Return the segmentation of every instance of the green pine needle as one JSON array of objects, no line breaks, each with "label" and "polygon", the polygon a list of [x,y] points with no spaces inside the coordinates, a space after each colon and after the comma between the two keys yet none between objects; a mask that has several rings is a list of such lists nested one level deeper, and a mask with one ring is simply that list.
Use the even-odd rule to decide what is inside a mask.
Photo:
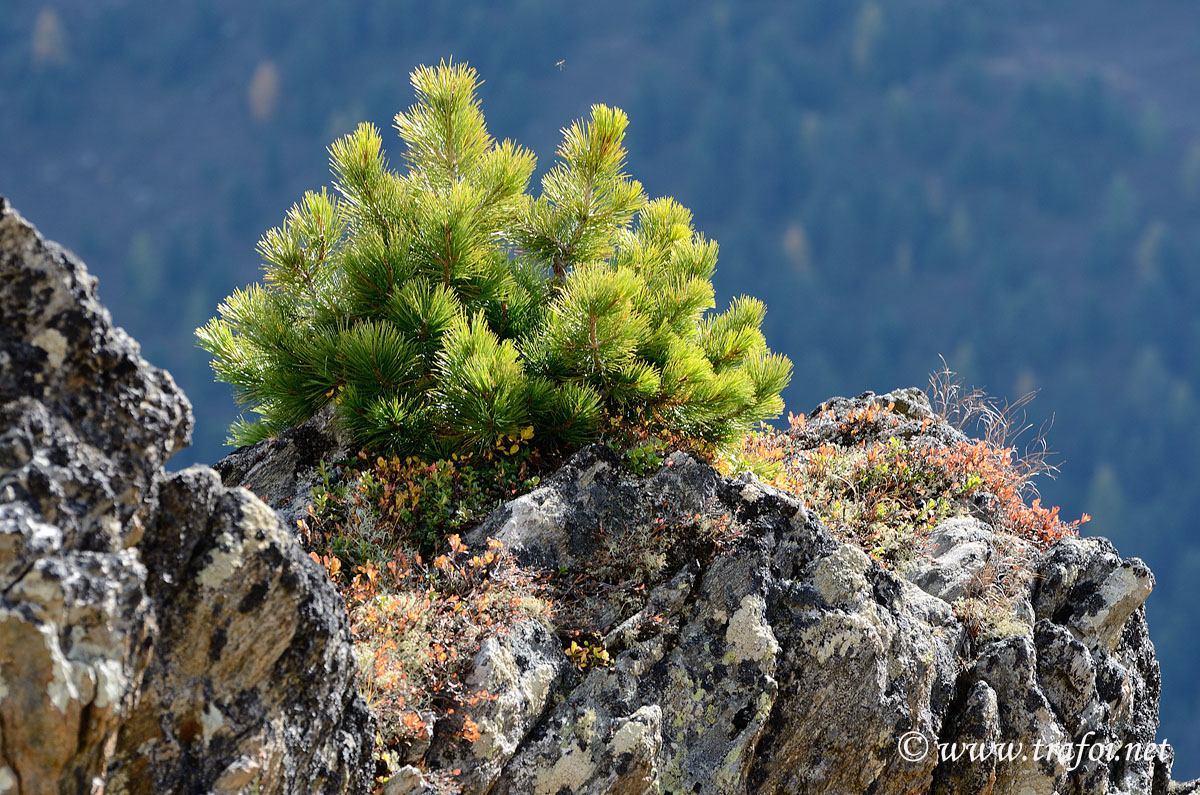
[{"label": "green pine needle", "polygon": [[482,80],[467,64],[444,63],[412,73],[416,102],[394,120],[404,148],[404,173],[389,168],[378,129],[366,123],[328,147],[336,192],[308,192],[258,244],[265,270],[263,284],[234,291],[196,334],[219,380],[232,384],[237,401],[261,419],[233,423],[230,443],[250,444],[303,421],[332,401],[343,426],[370,452],[433,458],[459,451],[508,451],[529,440],[549,450],[566,451],[595,440],[621,423],[692,439],[708,447],[727,445],[783,408],[780,393],[791,377],[791,362],[768,350],[760,329],[767,307],[755,298],[740,297],[724,313],[712,314],[717,246],[694,230],[691,212],[668,197],[649,201],[640,184],[625,172],[627,116],[602,104],[564,130],[556,164],[542,178],[539,196],[528,193],[536,157],[510,141],[496,142],[488,133],[477,93]]}]

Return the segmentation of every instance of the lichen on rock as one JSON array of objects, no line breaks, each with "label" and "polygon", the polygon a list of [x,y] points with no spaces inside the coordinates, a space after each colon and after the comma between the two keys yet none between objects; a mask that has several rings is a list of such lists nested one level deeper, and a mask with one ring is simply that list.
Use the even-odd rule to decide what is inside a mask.
[{"label": "lichen on rock", "polygon": [[149,365],[96,299],[96,283],[76,257],[45,239],[0,197],[0,534],[0,792],[339,792],[364,790],[371,772],[372,722],[357,691],[344,608],[322,570],[299,549],[272,511],[244,490],[225,488],[214,471],[199,466],[168,476],[162,465],[190,439],[191,406],[167,373]]}]

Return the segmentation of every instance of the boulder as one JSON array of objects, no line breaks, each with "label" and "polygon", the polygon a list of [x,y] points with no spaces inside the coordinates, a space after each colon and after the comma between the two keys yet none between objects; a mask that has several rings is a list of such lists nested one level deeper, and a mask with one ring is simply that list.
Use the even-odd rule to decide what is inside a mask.
[{"label": "boulder", "polygon": [[271,510],[246,490],[223,487],[216,473],[202,466],[167,476],[162,465],[191,438],[191,409],[168,373],[149,365],[96,299],[96,282],[74,255],[45,240],[0,197],[0,792],[365,792],[373,772],[371,719],[355,686],[356,671],[344,607],[321,567],[303,554]]}]

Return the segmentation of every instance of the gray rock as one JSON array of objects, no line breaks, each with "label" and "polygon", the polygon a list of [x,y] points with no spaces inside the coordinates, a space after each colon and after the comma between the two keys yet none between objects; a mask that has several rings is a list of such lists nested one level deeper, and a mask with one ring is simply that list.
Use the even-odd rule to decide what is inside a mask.
[{"label": "gray rock", "polygon": [[[47,242],[0,196],[0,352],[0,404],[6,411],[2,428],[13,428],[18,418],[31,410],[37,413],[34,432],[46,436],[69,426],[78,442],[81,463],[108,459],[103,475],[113,499],[116,518],[124,525],[140,506],[140,496],[148,491],[166,459],[190,442],[192,423],[190,407],[167,372],[146,365],[138,346],[122,329],[113,327],[108,313],[95,298],[96,283],[79,260],[54,243]],[[2,443],[1,461],[6,472],[16,470],[16,460],[22,457],[36,470],[45,466],[34,458],[35,446],[10,437]],[[64,452],[62,446],[45,450],[50,467],[65,465],[56,458]],[[0,481],[0,495],[11,484]],[[36,412],[35,403],[45,407],[46,413]],[[72,483],[64,483],[69,499]],[[44,486],[34,478],[33,489]]]},{"label": "gray rock", "polygon": [[191,408],[168,374],[149,365],[95,299],[95,281],[74,256],[44,239],[0,197],[0,792],[224,792],[365,791],[371,778],[373,734],[370,718],[354,684],[356,673],[344,607],[321,567],[305,556],[272,512],[245,490],[223,488],[214,471],[197,466],[166,479],[161,466],[190,438]]},{"label": "gray rock", "polygon": [[637,481],[624,476],[617,455],[604,445],[592,445],[581,450],[539,488],[505,504],[463,537],[466,542],[477,545],[489,537],[498,539],[525,565],[550,569],[569,568],[592,558],[596,550],[596,532],[603,527],[617,546],[622,536],[650,518],[646,506],[667,506],[672,515],[701,514],[716,496],[721,477],[711,468],[680,452],[669,458],[667,464],[651,477]]},{"label": "gray rock", "polygon": [[435,786],[426,780],[421,770],[412,765],[405,765],[389,777],[382,789],[382,795],[431,795],[436,792]]},{"label": "gray rock", "polygon": [[1096,667],[1092,656],[1086,646],[1064,627],[1043,619],[1035,626],[1034,638],[1037,651],[1038,680],[1058,719],[1071,736],[1083,735],[1087,730],[1096,730],[1102,726],[1104,715],[1096,713]]},{"label": "gray rock", "polygon": [[148,642],[154,631],[153,613],[143,589],[146,573],[134,551],[111,552],[69,551],[36,559],[0,597],[0,781],[18,782],[16,791],[26,793],[87,792],[101,785],[115,737],[137,695],[138,683],[148,661]]},{"label": "gray rock", "polygon": [[932,774],[933,757],[911,766],[897,756],[896,726],[918,727],[936,738],[950,704],[964,632],[949,606],[879,568],[858,549],[840,544],[791,497],[748,477],[724,482],[704,465],[682,454],[651,479],[630,480],[596,450],[583,452],[522,508],[512,504],[492,517],[478,536],[499,532],[530,560],[569,566],[587,560],[576,549],[595,527],[635,526],[650,520],[666,503],[711,508],[713,502],[696,499],[710,494],[741,531],[737,541],[695,572],[681,572],[648,596],[647,604],[665,613],[664,625],[678,628],[642,636],[631,630],[638,616],[623,621],[607,636],[617,654],[612,667],[594,670],[564,693],[505,768],[493,792],[806,792],[851,791],[907,792]]},{"label": "gray rock", "polygon": [[135,701],[157,621],[144,589],[147,573],[134,547],[140,537],[146,505],[163,462],[189,440],[191,410],[169,376],[142,361],[136,344],[112,324],[95,297],[95,282],[75,257],[44,239],[0,198],[0,427],[0,663],[0,781],[18,782],[22,792],[86,791],[101,783],[120,726]]},{"label": "gray rock", "polygon": [[[1032,639],[1024,636],[1014,636],[988,644],[982,649],[967,676],[970,682],[984,681],[995,694],[999,705],[1000,735],[1004,740],[1022,742],[1024,750],[1014,761],[998,764],[996,793],[1060,792],[1066,783],[1067,763],[1062,757],[1047,754],[1040,758],[1028,748],[1036,744],[1059,747],[1071,741],[1072,737],[1056,719],[1051,705],[1041,688],[1036,669],[1036,653]],[[955,738],[960,746],[967,740]]]},{"label": "gray rock", "polygon": [[334,405],[330,404],[304,423],[256,444],[239,448],[213,465],[226,486],[241,486],[251,491],[276,511],[288,531],[296,532],[298,521],[306,519],[314,487],[322,484],[318,468],[323,461],[327,463],[330,477],[336,481],[342,472],[335,462],[351,457],[354,446],[337,425]]},{"label": "gray rock", "polygon": [[[970,687],[963,706],[954,713],[945,736],[951,738],[962,747],[991,748],[1001,741],[1001,730],[997,694],[985,681],[978,680]],[[941,762],[935,770],[931,795],[950,795],[954,793],[977,793],[981,795],[992,795],[995,791],[998,761],[995,754],[980,754],[973,756],[966,754]]]},{"label": "gray rock", "polygon": [[372,740],[372,720],[354,686],[356,670],[344,608],[321,566],[304,554],[273,512],[246,490],[224,488],[212,468],[194,466],[171,477],[161,486],[159,508],[140,546],[151,574],[149,589],[160,623],[155,655],[145,675],[138,704],[121,727],[116,755],[109,769],[109,792],[179,792],[204,781],[207,791],[324,792],[357,791],[366,788]]},{"label": "gray rock", "polygon": [[[806,448],[814,449],[824,444],[836,445],[855,444],[864,440],[873,441],[896,437],[902,439],[920,439],[946,447],[968,439],[962,432],[942,421],[935,415],[927,397],[920,389],[910,387],[879,395],[867,391],[855,398],[834,397],[823,402],[808,414],[804,430],[792,433],[797,441]],[[846,437],[842,431],[842,422],[848,415],[873,407],[881,409],[892,405],[891,412],[873,423],[857,428],[854,437]]]},{"label": "gray rock", "polygon": [[928,593],[949,603],[979,590],[980,575],[996,553],[995,534],[988,526],[973,518],[959,517],[946,520],[938,524],[914,551],[915,563],[912,570],[905,573],[908,578]]},{"label": "gray rock", "polygon": [[[1120,560],[1101,542],[1066,540],[1043,555],[973,518],[945,522],[928,539],[927,559],[908,574],[927,590],[885,571],[855,547],[839,544],[795,499],[747,476],[725,481],[685,455],[648,479],[630,479],[606,451],[589,448],[537,491],[498,510],[468,538],[476,542],[498,534],[528,562],[553,567],[586,567],[595,550],[595,529],[643,526],[665,503],[726,513],[738,540],[695,570],[670,571],[631,616],[602,616],[614,623],[603,639],[616,661],[573,682],[569,675],[543,717],[509,761],[489,792],[990,792],[1165,793],[1171,759],[1071,763],[1063,744],[1150,743],[1157,726],[1158,675],[1141,608],[1129,609],[1143,590],[1140,563]],[[1000,636],[972,639],[948,602],[965,595],[987,595],[1001,558],[1027,573],[1012,580]],[[978,745],[1021,741],[1027,758],[966,757],[940,762],[936,742]],[[915,730],[935,749],[918,760],[898,754],[899,737]],[[649,634],[635,630],[652,613],[664,614],[668,630]],[[1033,747],[1057,747],[1060,758],[1034,758]],[[1109,603],[1085,601],[1091,592],[1113,594]],[[952,436],[933,426],[929,439]]]},{"label": "gray rock", "polygon": [[511,758],[542,714],[568,665],[560,643],[541,623],[526,619],[503,635],[486,639],[476,656],[472,672],[465,684],[468,692],[488,692],[494,699],[482,701],[471,708],[471,717],[479,725],[480,739],[469,744],[453,737],[437,737],[426,759],[444,770],[461,769],[464,773],[456,780],[465,792],[485,792],[496,783],[504,766]]},{"label": "gray rock", "polygon": [[[934,776],[937,792],[981,791],[985,792],[1164,793],[1169,781],[1170,753],[1156,753],[1149,758],[1130,758],[1129,748],[1148,748],[1156,736],[1159,675],[1140,604],[1151,581],[1141,561],[1120,559],[1107,541],[1100,539],[1065,539],[1034,560],[1029,586],[1036,622],[1028,634],[1017,633],[982,645],[961,680],[969,694],[942,739],[960,747],[993,737],[1004,743],[1023,743],[1019,760],[980,765],[951,760],[940,764]],[[995,726],[982,694],[993,693],[997,703]],[[1039,755],[1031,746],[1040,742],[1044,751]]]},{"label": "gray rock", "polygon": [[1121,559],[1109,541],[1101,538],[1065,539],[1058,543],[1042,561],[1033,602],[1037,614],[1068,627],[1091,648],[1111,651],[1115,648],[1130,617],[1142,605],[1154,586],[1153,574],[1139,558]]}]

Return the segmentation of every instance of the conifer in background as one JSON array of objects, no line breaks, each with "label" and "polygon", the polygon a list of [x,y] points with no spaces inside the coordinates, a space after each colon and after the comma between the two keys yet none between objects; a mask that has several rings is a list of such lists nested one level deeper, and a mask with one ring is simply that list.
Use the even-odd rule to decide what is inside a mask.
[{"label": "conifer in background", "polygon": [[626,114],[597,104],[588,120],[571,124],[535,199],[526,192],[536,160],[525,148],[489,137],[476,95],[480,80],[469,66],[444,64],[412,73],[417,102],[394,120],[406,148],[404,174],[388,167],[377,128],[367,123],[329,147],[337,194],[309,192],[258,245],[266,267],[264,283],[236,291],[219,306],[219,316],[196,331],[219,380],[233,384],[238,402],[261,417],[233,424],[230,443],[249,444],[306,420],[331,401],[359,444],[370,451],[434,459],[495,446],[498,439],[526,439],[550,448],[567,449],[595,439],[607,428],[627,423],[717,446],[732,443],[758,421],[779,415],[791,368],[788,358],[769,352],[760,329],[766,307],[757,299],[741,297],[722,314],[714,314],[713,276],[718,247],[693,230],[690,212],[669,198],[647,201],[640,184],[624,173]]}]

